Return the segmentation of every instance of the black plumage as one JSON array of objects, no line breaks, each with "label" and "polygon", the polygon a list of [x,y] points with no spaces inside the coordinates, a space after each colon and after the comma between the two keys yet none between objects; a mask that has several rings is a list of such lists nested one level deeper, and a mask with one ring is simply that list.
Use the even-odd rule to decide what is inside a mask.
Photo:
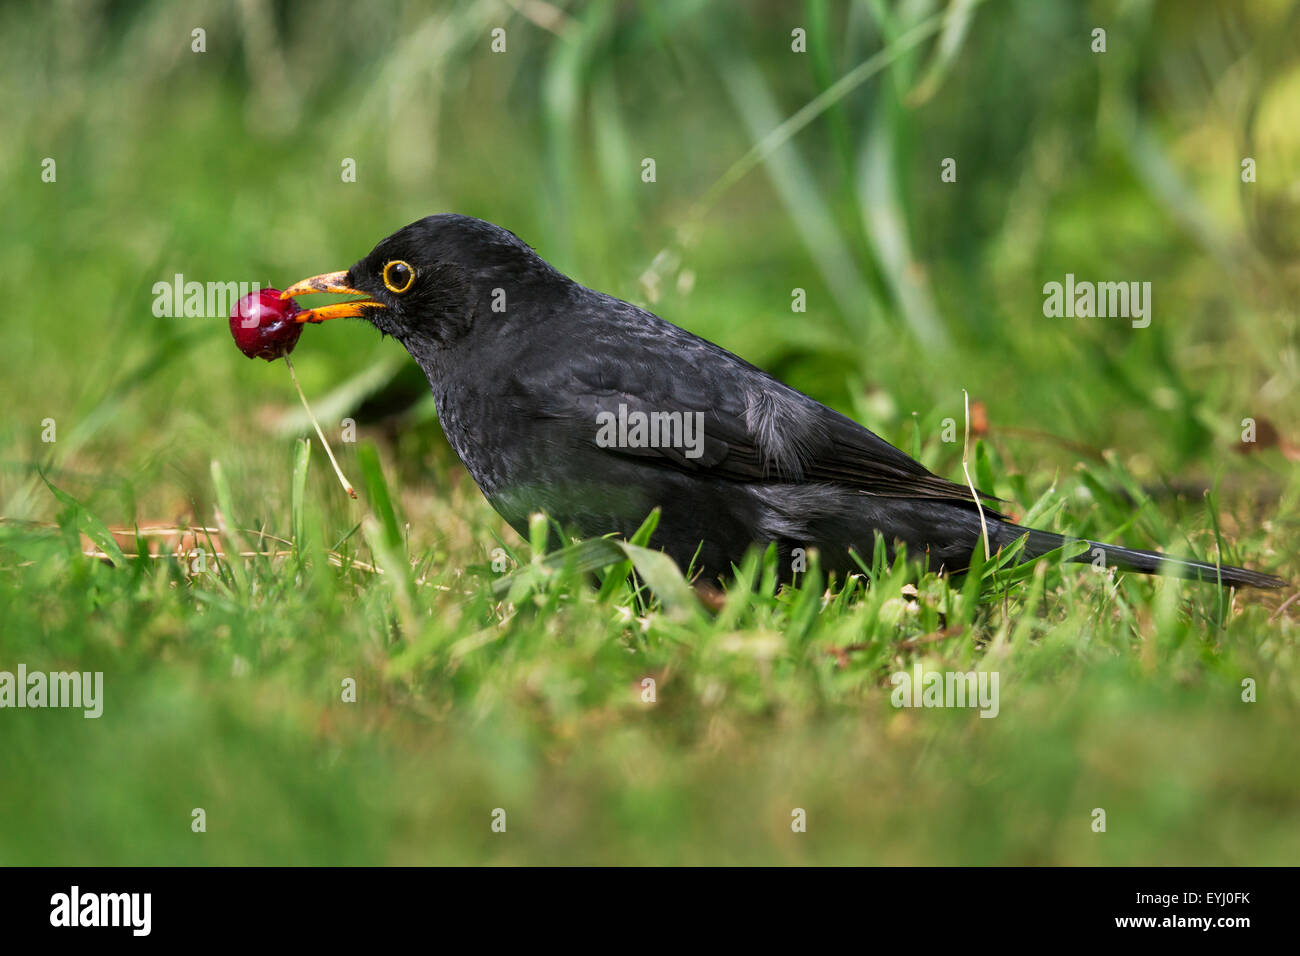
[{"label": "black plumage", "polygon": [[[842,575],[857,568],[848,551],[870,556],[877,534],[938,570],[962,571],[980,540],[980,518],[969,488],[943,479],[864,427],[786,385],[735,355],[632,304],[584,287],[559,273],[511,232],[486,222],[456,214],[422,218],[385,239],[346,273],[346,288],[371,297],[369,307],[353,311],[402,343],[426,373],[447,439],[491,504],[522,534],[532,511],[542,511],[582,536],[632,533],[654,506],[663,511],[652,545],[708,577],[724,577],[752,545],[776,542],[786,568],[793,548],[819,549],[823,566]],[[696,447],[603,447],[598,442],[598,416],[618,414],[624,412],[703,414],[702,442]],[[1280,587],[1284,582],[1270,575],[1092,542],[1079,560],[1092,562],[1099,547],[1110,567],[1259,587]],[[1039,556],[1065,543],[1057,534],[1018,527],[987,503],[983,511],[993,549],[1006,547],[1027,533],[1025,557]],[[395,262],[410,264],[415,280],[399,294],[384,283],[385,268]],[[293,294],[326,288],[309,280]]]}]

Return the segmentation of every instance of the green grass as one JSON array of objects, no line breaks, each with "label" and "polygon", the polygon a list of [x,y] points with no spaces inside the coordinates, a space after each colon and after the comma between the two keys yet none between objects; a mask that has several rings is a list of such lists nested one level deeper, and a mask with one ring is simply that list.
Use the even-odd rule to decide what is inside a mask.
[{"label": "green grass", "polygon": [[[137,4],[101,18],[7,8],[0,15],[7,282],[0,354],[0,669],[103,671],[104,716],[88,721],[76,710],[0,710],[0,863],[653,863],[1288,864],[1300,856],[1300,601],[1183,582],[1109,576],[1049,560],[946,580],[866,554],[861,577],[827,582],[814,568],[782,591],[765,556],[754,554],[718,605],[705,610],[673,569],[639,544],[588,543],[545,556],[495,516],[442,439],[421,378],[398,347],[357,322],[306,330],[294,363],[360,499],[344,496],[280,366],[244,360],[220,320],[154,318],[151,286],[172,278],[285,282],[349,264],[399,225],[434,211],[471,212],[512,228],[579,281],[635,300],[751,359],[960,481],[962,388],[984,406],[990,426],[971,447],[972,475],[1028,524],[1300,576],[1296,177],[1300,139],[1293,122],[1300,53],[1285,42],[1289,11],[1265,3],[1215,23],[1177,3],[1143,7],[986,1],[938,47],[939,6],[910,21],[895,4],[814,3],[741,19],[706,3],[570,7],[554,32],[485,2],[366,19],[342,2],[321,14],[287,4],[256,30],[230,5]],[[1043,318],[1041,287],[1065,275],[1153,281],[1153,325]],[[999,673],[1000,712],[894,709],[889,676],[915,666]],[[249,70],[260,44],[272,43],[283,71]],[[207,551],[206,571],[169,555],[178,544]],[[1093,20],[1110,31],[1104,58],[1086,51]],[[510,53],[490,54],[485,32],[502,21]],[[1245,417],[1261,422],[1261,442],[1241,455]],[[794,25],[808,28],[810,54],[788,52]],[[1240,183],[1240,156],[1258,159],[1259,182]],[[189,53],[190,29],[207,28],[209,53]],[[938,181],[944,156],[958,157],[958,183]],[[641,157],[657,158],[658,183],[640,182]],[[340,182],[341,158],[357,159],[358,183]],[[808,313],[789,312],[793,287],[808,291]],[[40,182],[43,157],[58,159],[58,182]],[[343,417],[357,420],[357,443],[339,441]],[[807,833],[791,832],[793,809],[807,811]]]}]

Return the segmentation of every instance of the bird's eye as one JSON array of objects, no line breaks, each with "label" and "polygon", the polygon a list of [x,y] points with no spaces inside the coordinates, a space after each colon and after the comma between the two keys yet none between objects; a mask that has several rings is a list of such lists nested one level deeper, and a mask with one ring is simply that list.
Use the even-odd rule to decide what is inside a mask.
[{"label": "bird's eye", "polygon": [[392,292],[398,294],[406,292],[413,283],[414,273],[408,263],[400,260],[392,260],[385,265],[382,276],[385,286]]}]

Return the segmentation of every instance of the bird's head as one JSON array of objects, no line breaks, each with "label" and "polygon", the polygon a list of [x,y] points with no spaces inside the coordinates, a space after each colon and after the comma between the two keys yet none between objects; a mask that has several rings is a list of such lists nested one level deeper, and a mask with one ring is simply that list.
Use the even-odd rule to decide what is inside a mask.
[{"label": "bird's head", "polygon": [[371,252],[347,270],[322,274],[298,282],[282,292],[282,299],[316,293],[337,293],[362,297],[304,310],[294,316],[297,322],[317,323],[336,318],[360,317],[412,349],[448,347],[462,337],[482,315],[503,312],[495,304],[527,289],[533,282],[568,282],[513,233],[484,221],[461,215],[444,214],[426,217],[401,229],[379,242]]}]

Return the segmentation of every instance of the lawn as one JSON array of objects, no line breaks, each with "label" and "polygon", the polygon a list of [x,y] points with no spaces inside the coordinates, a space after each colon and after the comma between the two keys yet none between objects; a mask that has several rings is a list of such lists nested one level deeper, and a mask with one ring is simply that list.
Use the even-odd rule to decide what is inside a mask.
[{"label": "lawn", "polygon": [[[423,377],[399,345],[358,321],[306,329],[292,361],[357,499],[344,495],[281,362],[248,361],[231,344],[225,314],[158,315],[160,282],[288,282],[348,266],[395,229],[431,212],[460,211],[511,228],[565,273],[707,337],[863,423],[943,476],[993,490],[1026,525],[1257,568],[1300,582],[1300,47],[1290,4],[759,2],[747,16],[710,2],[596,4],[213,3],[74,4],[0,9],[6,286],[0,354],[0,672],[102,672],[102,716],[56,708],[0,709],[0,864],[1293,864],[1300,855],[1300,606],[1295,589],[1240,591],[1002,555],[951,581],[864,547],[861,575],[834,581],[812,564],[793,587],[777,587],[773,558],[755,552],[721,594],[701,597],[650,549],[584,543],[547,554],[496,516],[445,442]],[[916,669],[997,674],[998,711],[894,707],[892,675]],[[1076,280],[1151,283],[1150,322],[1045,315],[1044,285]]]}]

